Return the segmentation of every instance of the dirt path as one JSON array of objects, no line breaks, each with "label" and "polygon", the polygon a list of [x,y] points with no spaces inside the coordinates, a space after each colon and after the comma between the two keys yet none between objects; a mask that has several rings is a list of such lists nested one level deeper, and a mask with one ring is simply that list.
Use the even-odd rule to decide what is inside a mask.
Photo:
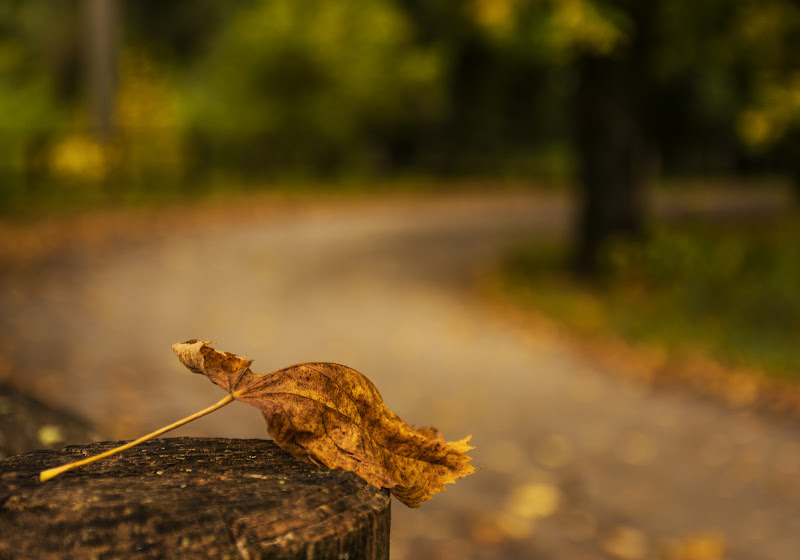
[{"label": "dirt path", "polygon": [[[473,297],[472,282],[512,243],[532,234],[564,235],[570,208],[562,198],[515,193],[325,207],[312,205],[224,221],[224,227],[176,226],[91,251],[69,244],[48,258],[7,268],[0,276],[0,376],[88,419],[112,437],[131,438],[217,401],[220,390],[178,366],[169,344],[195,337],[216,341],[215,347],[255,358],[254,371],[269,371],[294,362],[320,360],[345,363],[369,375],[391,408],[412,424],[439,426],[451,440],[473,433],[474,461],[482,470],[413,512],[395,502],[392,559],[416,558],[681,559],[795,559],[800,549],[800,435],[796,421],[738,411],[682,393],[652,393],[598,370],[557,339],[516,329],[487,312]],[[254,408],[232,406],[181,430],[176,435],[264,437],[263,422]]]}]

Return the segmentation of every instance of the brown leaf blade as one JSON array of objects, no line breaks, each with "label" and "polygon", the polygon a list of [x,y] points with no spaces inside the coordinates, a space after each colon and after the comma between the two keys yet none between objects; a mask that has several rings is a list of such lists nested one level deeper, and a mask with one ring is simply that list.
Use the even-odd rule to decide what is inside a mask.
[{"label": "brown leaf blade", "polygon": [[443,489],[444,485],[475,472],[466,453],[471,448],[468,437],[461,441],[449,442],[434,428],[417,429],[405,423],[385,405],[377,389],[365,376],[348,367],[330,363],[308,363],[295,365],[267,374],[254,374],[249,368],[251,362],[232,354],[215,350],[207,342],[193,341],[173,345],[173,349],[181,362],[192,371],[203,374],[237,399],[260,409],[267,423],[268,431],[277,444],[299,460],[352,471],[377,487],[389,488],[396,497],[409,507],[416,507]]}]

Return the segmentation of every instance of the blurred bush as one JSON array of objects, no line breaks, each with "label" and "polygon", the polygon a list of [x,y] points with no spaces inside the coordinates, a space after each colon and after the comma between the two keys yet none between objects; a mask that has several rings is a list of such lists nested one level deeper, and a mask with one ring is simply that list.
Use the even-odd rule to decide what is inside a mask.
[{"label": "blurred bush", "polygon": [[630,321],[630,334],[645,334],[650,331],[670,334],[670,338],[704,340],[722,356],[732,360],[768,364],[779,370],[800,372],[800,360],[794,351],[800,330],[800,249],[794,241],[800,232],[794,223],[787,222],[767,227],[726,229],[715,228],[667,229],[657,230],[644,245],[621,241],[610,245],[605,252],[609,284],[620,290],[619,296],[652,315],[648,320]]},{"label": "blurred bush", "polygon": [[618,238],[607,244],[602,253],[604,275],[599,282],[588,284],[569,276],[562,265],[566,256],[563,247],[538,245],[522,250],[509,259],[503,270],[502,280],[506,288],[519,297],[585,333],[606,335],[617,334],[628,340],[655,344],[679,352],[699,351],[711,354],[727,364],[760,369],[775,375],[800,377],[800,356],[796,351],[800,328],[800,248],[795,241],[800,234],[795,216],[768,224],[744,226],[694,225],[663,227],[654,230],[643,243]]},{"label": "blurred bush", "polygon": [[59,51],[68,41],[69,32],[57,32],[52,23],[44,21],[48,15],[57,15],[59,9],[49,9],[38,3],[19,5],[15,3],[3,3],[0,7],[0,109],[3,115],[0,124],[0,205],[23,199],[27,190],[33,189],[47,168],[48,151],[53,138],[64,131],[68,120],[68,111],[62,99],[70,87],[59,88],[58,80],[53,79],[53,67],[69,63],[69,57],[62,57]]},{"label": "blurred bush", "polygon": [[220,165],[232,165],[241,170],[276,172],[287,170],[302,174],[328,174],[377,165],[387,146],[381,144],[399,127],[419,126],[435,120],[446,108],[443,86],[443,56],[434,45],[423,46],[413,43],[414,30],[404,14],[389,0],[344,0],[333,2],[310,0],[278,0],[254,3],[236,12],[204,58],[193,68],[183,91],[185,126],[198,141],[207,143],[202,151]]}]

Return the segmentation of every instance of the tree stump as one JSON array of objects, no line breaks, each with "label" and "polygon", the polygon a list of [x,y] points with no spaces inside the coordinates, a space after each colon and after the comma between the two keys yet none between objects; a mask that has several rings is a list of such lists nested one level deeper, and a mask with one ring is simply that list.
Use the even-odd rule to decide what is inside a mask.
[{"label": "tree stump", "polygon": [[226,439],[167,438],[151,441],[112,457],[69,472],[42,484],[38,479],[39,471],[108,450],[121,442],[106,442],[33,452],[0,461],[0,558],[174,558],[389,559],[390,499],[387,491],[375,488],[352,473],[300,463],[270,441]]}]

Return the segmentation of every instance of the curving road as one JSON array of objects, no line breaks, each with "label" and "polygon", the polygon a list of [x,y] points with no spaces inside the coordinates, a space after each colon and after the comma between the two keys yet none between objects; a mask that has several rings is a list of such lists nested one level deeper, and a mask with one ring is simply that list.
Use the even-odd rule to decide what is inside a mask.
[{"label": "curving road", "polygon": [[[300,361],[337,361],[369,375],[390,407],[410,423],[439,426],[450,440],[473,433],[474,463],[483,469],[412,511],[394,502],[392,558],[676,559],[795,559],[800,549],[800,437],[796,421],[733,409],[683,393],[652,393],[599,370],[556,337],[515,327],[482,306],[471,289],[476,278],[495,263],[509,245],[532,235],[565,235],[570,209],[563,198],[521,192],[351,203],[280,205],[261,212],[262,200],[223,211],[187,210],[167,223],[154,219],[129,238],[104,244],[69,243],[34,261],[16,261],[0,272],[0,375],[50,402],[86,417],[112,438],[131,438],[218,401],[220,390],[179,366],[169,345],[191,338],[214,340],[216,347],[255,359],[254,371],[268,371]],[[256,410],[236,404],[188,426],[174,435],[265,437],[263,422]]]}]

